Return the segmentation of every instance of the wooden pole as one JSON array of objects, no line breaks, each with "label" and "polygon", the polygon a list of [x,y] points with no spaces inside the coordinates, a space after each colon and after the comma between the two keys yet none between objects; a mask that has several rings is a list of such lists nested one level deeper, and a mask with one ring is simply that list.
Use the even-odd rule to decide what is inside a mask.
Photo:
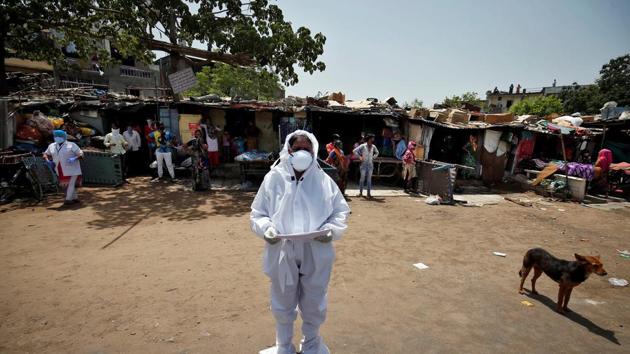
[{"label": "wooden pole", "polygon": [[567,167],[568,162],[567,160],[565,146],[563,134],[560,131],[560,135],[562,150],[563,158],[564,162],[565,174],[565,189],[563,195],[563,200],[566,200],[567,196],[567,189],[569,188],[568,171],[568,165]]}]

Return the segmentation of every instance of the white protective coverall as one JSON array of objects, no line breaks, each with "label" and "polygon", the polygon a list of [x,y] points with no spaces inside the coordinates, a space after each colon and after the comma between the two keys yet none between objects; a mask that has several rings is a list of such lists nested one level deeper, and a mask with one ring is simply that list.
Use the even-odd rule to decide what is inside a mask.
[{"label": "white protective coverall", "polygon": [[[294,322],[299,308],[303,321],[301,350],[304,354],[329,353],[319,334],[319,327],[325,321],[327,305],[327,290],[335,255],[332,242],[323,243],[315,240],[282,240],[274,244],[265,243],[263,262],[263,271],[271,278],[271,309],[276,321],[276,343],[277,353],[296,353],[292,343]],[[252,230],[262,238],[269,227],[273,227],[281,234],[301,233],[327,229],[331,231],[333,240],[339,240],[347,227],[346,220],[350,210],[342,194],[333,180],[320,168],[316,157],[297,182],[295,172],[289,160],[289,141],[293,135],[305,135],[310,139],[314,153],[318,151],[318,143],[314,135],[305,131],[298,130],[287,136],[279,161],[267,174],[252,204],[250,218]]]}]

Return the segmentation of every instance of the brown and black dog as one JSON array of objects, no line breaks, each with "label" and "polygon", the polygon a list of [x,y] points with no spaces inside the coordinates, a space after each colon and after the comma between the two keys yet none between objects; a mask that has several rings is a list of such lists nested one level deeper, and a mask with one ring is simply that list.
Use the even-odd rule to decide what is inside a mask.
[{"label": "brown and black dog", "polygon": [[576,261],[569,261],[558,259],[542,248],[534,248],[527,251],[523,260],[523,265],[519,273],[521,279],[519,293],[523,294],[523,285],[531,269],[534,268],[534,274],[531,280],[532,285],[531,292],[534,294],[538,294],[535,288],[536,281],[543,272],[559,284],[557,311],[562,314],[568,310],[567,306],[571,295],[572,289],[583,282],[593,273],[603,276],[607,275],[599,256],[583,256],[575,254]]}]

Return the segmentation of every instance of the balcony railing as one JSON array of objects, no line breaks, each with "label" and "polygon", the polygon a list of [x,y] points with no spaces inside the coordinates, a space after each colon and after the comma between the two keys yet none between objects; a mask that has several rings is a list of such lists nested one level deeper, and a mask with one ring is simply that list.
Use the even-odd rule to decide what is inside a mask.
[{"label": "balcony railing", "polygon": [[120,76],[134,77],[147,79],[151,79],[153,78],[153,74],[151,71],[139,69],[134,67],[128,66],[120,66]]}]

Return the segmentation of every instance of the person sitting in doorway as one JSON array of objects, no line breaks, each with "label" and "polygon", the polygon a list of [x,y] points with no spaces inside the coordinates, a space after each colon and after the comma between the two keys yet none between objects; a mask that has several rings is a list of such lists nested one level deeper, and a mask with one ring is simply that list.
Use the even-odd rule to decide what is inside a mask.
[{"label": "person sitting in doorway", "polygon": [[232,158],[232,140],[230,135],[228,131],[224,131],[222,137],[222,154],[223,162],[226,163],[230,163]]},{"label": "person sitting in doorway", "polygon": [[248,121],[248,125],[245,131],[245,134],[247,142],[247,150],[250,151],[257,150],[258,148],[258,140],[261,134],[261,133],[260,129],[256,126],[253,120],[249,120],[251,121]]}]

